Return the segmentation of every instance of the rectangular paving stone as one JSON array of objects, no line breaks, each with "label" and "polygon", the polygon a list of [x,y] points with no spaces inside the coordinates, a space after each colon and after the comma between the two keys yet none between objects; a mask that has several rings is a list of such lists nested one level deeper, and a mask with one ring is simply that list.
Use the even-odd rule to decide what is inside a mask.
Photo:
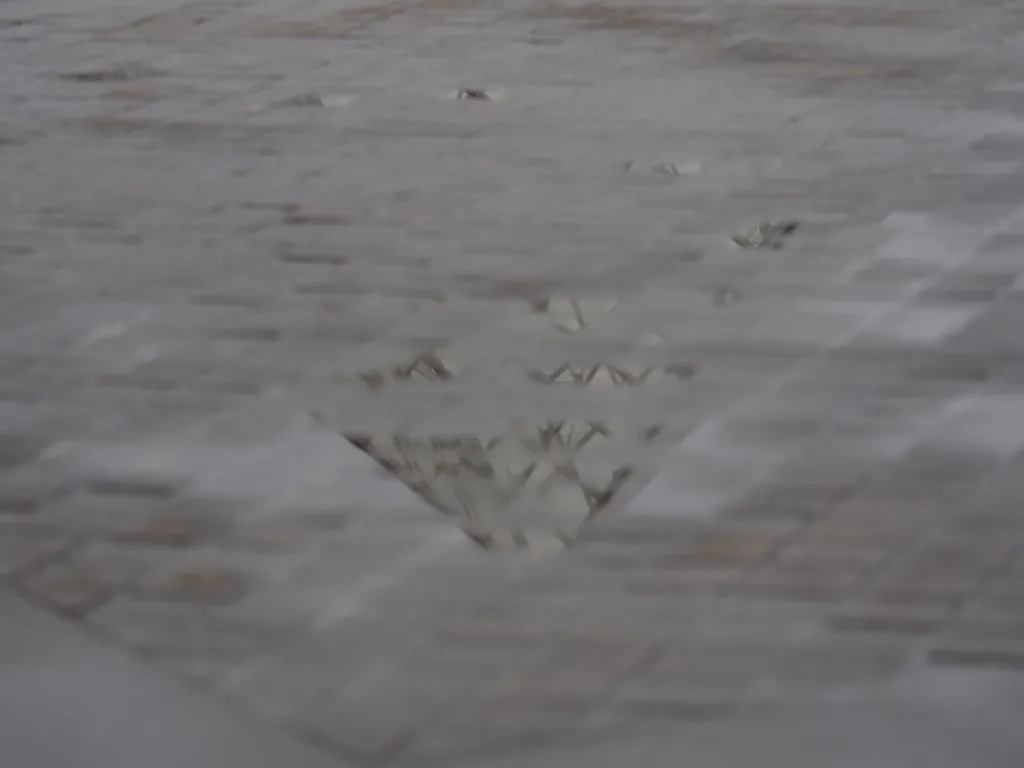
[{"label": "rectangular paving stone", "polygon": [[596,702],[582,707],[580,703],[541,701],[510,702],[497,700],[486,703],[474,702],[464,703],[455,714],[425,731],[421,737],[424,752],[445,755],[470,755],[512,751],[530,745],[541,745],[569,734],[579,733],[596,706]]},{"label": "rectangular paving stone", "polygon": [[973,541],[954,538],[927,537],[923,539],[914,552],[885,573],[872,587],[871,594],[898,602],[910,602],[923,601],[926,605],[932,601],[957,603],[966,599],[980,587],[985,579],[1010,563],[1015,554],[1015,546],[1000,539],[985,539]]},{"label": "rectangular paving stone", "polygon": [[317,741],[332,746],[344,755],[348,754],[366,759],[386,760],[394,758],[411,747],[416,741],[419,731],[427,729],[460,703],[461,688],[455,683],[441,684],[419,681],[395,681],[367,694],[325,703],[301,720],[300,727]]},{"label": "rectangular paving stone", "polygon": [[1009,537],[1019,537],[1024,531],[1024,515],[1014,498],[1015,494],[1007,498],[982,498],[974,502],[969,502],[964,508],[941,523],[941,530],[954,534],[975,535],[979,533],[992,534],[1002,531]]},{"label": "rectangular paving stone", "polygon": [[296,510],[274,514],[256,516],[252,519],[242,519],[216,537],[217,545],[227,549],[260,553],[285,555],[330,547],[350,532],[348,527],[351,521],[351,515],[343,512],[333,513]]},{"label": "rectangular paving stone", "polygon": [[872,633],[903,635],[933,634],[947,624],[950,618],[950,613],[941,607],[925,605],[912,605],[888,604],[882,600],[873,600],[869,597],[862,600],[854,600],[836,610],[829,620],[829,628],[835,632]]},{"label": "rectangular paving stone", "polygon": [[[582,685],[604,690],[642,664],[652,655],[654,643],[644,638],[632,639],[619,636],[604,637],[597,635],[588,642],[575,642],[571,640],[549,644],[547,648],[523,666],[507,683],[517,688],[526,681],[546,687],[548,681],[555,687],[565,684],[574,687]],[[499,683],[499,690],[505,689]]]},{"label": "rectangular paving stone", "polygon": [[197,501],[191,506],[176,505],[169,500],[118,496],[110,497],[85,493],[71,495],[48,505],[37,515],[38,519],[69,535],[105,537],[128,544],[176,546],[187,546],[206,537],[220,522],[216,510],[202,509],[206,505]]},{"label": "rectangular paving stone", "polygon": [[648,723],[653,719],[674,722],[698,722],[719,718],[728,714],[738,703],[739,694],[716,691],[704,691],[693,686],[684,684],[677,689],[667,686],[655,690],[627,685],[609,703],[607,715],[614,723],[618,717],[628,721],[635,718]]},{"label": "rectangular paving stone", "polygon": [[[778,486],[787,485],[794,489],[805,489],[823,494],[834,493],[836,498],[840,498],[862,486],[866,482],[871,466],[856,456],[845,453],[840,445],[828,449],[811,451],[780,467],[775,482]],[[832,409],[837,410],[834,403]]]},{"label": "rectangular paving stone", "polygon": [[37,514],[47,505],[58,501],[73,491],[74,485],[73,480],[55,477],[51,474],[36,472],[28,473],[10,472],[0,478],[0,519],[24,519]]},{"label": "rectangular paving stone", "polygon": [[770,670],[786,650],[787,640],[781,637],[747,637],[704,631],[691,638],[673,643],[640,672],[630,678],[625,688],[637,697],[642,690],[654,697],[681,693],[688,688],[693,694],[716,695],[728,700],[740,695]]},{"label": "rectangular paving stone", "polygon": [[27,578],[24,585],[31,593],[61,609],[76,613],[88,611],[104,602],[119,591],[130,587],[157,569],[161,554],[159,550],[143,548],[122,548],[103,543],[95,543],[82,547]]},{"label": "rectangular paving stone", "polygon": [[900,546],[907,543],[914,534],[913,530],[884,525],[875,528],[869,524],[858,525],[847,517],[837,516],[806,527],[793,542],[792,547],[822,554],[835,554],[841,556],[884,556],[890,553],[895,553]]},{"label": "rectangular paving stone", "polygon": [[688,599],[672,596],[628,594],[616,590],[613,595],[609,588],[603,596],[600,590],[592,594],[568,593],[560,603],[555,603],[547,617],[553,632],[578,636],[574,644],[599,648],[605,643],[632,642],[643,643],[677,634],[685,629],[708,601],[695,595]]},{"label": "rectangular paving stone", "polygon": [[534,650],[539,649],[550,636],[550,623],[535,619],[527,623],[516,621],[490,620],[485,618],[477,620],[467,618],[453,622],[440,630],[438,636],[441,642],[452,642],[485,648],[490,647],[509,647],[517,649],[524,648]]},{"label": "rectangular paving stone", "polygon": [[0,576],[7,578],[28,574],[67,552],[72,545],[70,541],[25,535],[4,531],[0,537]]},{"label": "rectangular paving stone", "polygon": [[440,684],[449,680],[474,681],[482,686],[494,678],[514,679],[520,670],[536,660],[538,654],[530,649],[519,649],[508,647],[483,647],[470,644],[462,644],[447,640],[443,642],[427,644],[424,648],[412,652],[401,660],[397,674],[402,677],[417,680],[431,680]]},{"label": "rectangular paving stone", "polygon": [[782,662],[775,673],[776,679],[780,685],[796,688],[837,688],[885,684],[898,678],[908,667],[914,656],[915,648],[913,644],[904,640],[875,636],[860,637],[832,635],[795,649],[791,657]]},{"label": "rectangular paving stone", "polygon": [[742,574],[728,569],[694,569],[660,568],[629,576],[624,581],[624,587],[627,592],[639,595],[649,595],[669,597],[680,599],[711,599],[727,591],[743,578]]},{"label": "rectangular paving stone", "polygon": [[698,634],[702,635],[762,640],[769,644],[816,637],[824,626],[825,606],[799,599],[780,599],[768,597],[751,597],[736,593],[727,596],[713,605],[700,616],[697,625]]},{"label": "rectangular paving stone", "polygon": [[1009,570],[988,583],[983,591],[979,593],[973,602],[972,608],[982,614],[992,614],[1010,619],[1020,614],[1024,614],[1024,585],[1020,580],[1021,568]]},{"label": "rectangular paving stone", "polygon": [[903,540],[940,522],[951,511],[946,506],[935,502],[919,491],[913,490],[906,494],[899,490],[895,492],[879,489],[857,496],[839,505],[820,525],[842,530],[855,530],[864,534]]},{"label": "rectangular paving stone", "polygon": [[99,634],[143,656],[159,660],[184,660],[207,661],[231,665],[246,662],[281,645],[295,628],[271,621],[245,620],[206,611],[197,606],[141,601],[118,597],[90,613],[88,624]]},{"label": "rectangular paving stone", "polygon": [[[2,746],[3,760],[58,767],[87,764],[108,765],[146,763],[156,766],[194,765],[222,766],[226,764],[328,766],[337,764],[316,752],[244,719],[195,691],[190,691],[134,660],[103,646],[92,638],[5,592],[0,598],[4,620],[20,630],[5,636],[3,658]],[[39,728],[40,722],[69,724],[54,731]],[[118,732],[120,736],[95,742],[96,734]],[[72,695],[74,691],[88,691],[88,696]]]},{"label": "rectangular paving stone", "polygon": [[253,578],[250,573],[229,567],[184,565],[141,580],[127,589],[136,599],[159,602],[176,602],[207,605],[231,605],[242,599],[252,588]]},{"label": "rectangular paving stone", "polygon": [[851,596],[864,584],[871,574],[870,562],[858,557],[845,559],[828,555],[819,556],[796,553],[775,559],[770,564],[751,575],[739,588],[739,594],[748,597],[775,598],[784,600],[833,601]]},{"label": "rectangular paving stone", "polygon": [[1024,623],[1017,619],[978,617],[956,622],[949,632],[935,642],[928,655],[929,662],[936,665],[975,668],[990,668],[1018,672],[1024,669]]},{"label": "rectangular paving stone", "polygon": [[798,526],[787,522],[751,521],[746,523],[734,523],[715,526],[707,532],[695,534],[691,543],[673,552],[662,555],[654,561],[660,568],[685,570],[694,569],[743,569],[755,566],[787,543],[799,530]]},{"label": "rectangular paving stone", "polygon": [[946,449],[942,446],[922,446],[913,450],[895,465],[883,482],[890,488],[911,488],[922,483],[923,489],[942,489],[951,493],[972,489],[993,473],[997,463],[997,459],[983,451],[956,448]]}]

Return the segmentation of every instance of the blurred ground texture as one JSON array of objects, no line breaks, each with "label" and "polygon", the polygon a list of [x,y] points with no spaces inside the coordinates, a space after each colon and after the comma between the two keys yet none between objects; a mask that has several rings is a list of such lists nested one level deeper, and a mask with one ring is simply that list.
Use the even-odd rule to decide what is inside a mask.
[{"label": "blurred ground texture", "polygon": [[[946,706],[958,720],[1012,733],[1024,655],[1024,12],[994,0],[651,2],[253,0],[233,2],[7,0],[0,4],[0,572],[5,590],[338,761],[375,765],[450,765],[714,721],[720,726],[791,706]],[[666,438],[655,451],[638,445],[629,486],[565,554],[486,552],[337,434],[495,435],[522,415],[614,425],[624,435],[655,424]],[[626,364],[675,367],[687,376],[649,395],[490,377],[495,360],[556,376],[564,363]],[[410,364],[441,349],[454,350],[471,376],[368,390],[337,380]],[[799,222],[777,241],[761,222]]]}]

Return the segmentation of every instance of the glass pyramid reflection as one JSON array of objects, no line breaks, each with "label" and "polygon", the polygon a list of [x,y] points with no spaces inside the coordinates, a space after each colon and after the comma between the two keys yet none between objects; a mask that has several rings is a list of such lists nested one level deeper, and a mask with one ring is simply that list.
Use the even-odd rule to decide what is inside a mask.
[{"label": "glass pyramid reflection", "polygon": [[[489,549],[540,549],[571,546],[583,527],[603,513],[623,505],[645,476],[653,453],[662,449],[666,431],[656,419],[638,415],[649,406],[664,407],[697,371],[691,364],[655,365],[630,361],[541,364],[530,348],[526,365],[521,348],[513,348],[510,355],[497,355],[486,344],[422,354],[405,363],[357,375],[355,379],[386,403],[393,394],[403,404],[415,399],[417,388],[435,403],[440,383],[469,414],[471,409],[462,399],[487,392],[481,412],[454,428],[446,413],[422,431],[395,429],[354,433],[338,426],[348,440],[440,512],[452,519],[476,544]],[[617,309],[617,300],[557,299],[531,303],[531,312],[544,316],[552,336],[574,336]],[[586,409],[565,420],[534,418],[534,414],[578,406]],[[636,344],[648,354],[665,340],[651,333]],[[575,391],[592,388],[603,390],[595,399],[587,393]],[[475,430],[481,421],[500,427]],[[498,417],[493,410],[512,415]],[[498,398],[493,409],[489,397]]]},{"label": "glass pyramid reflection", "polygon": [[464,436],[346,435],[347,439],[439,511],[452,518],[474,542],[488,549],[568,547],[586,523],[604,511],[636,471],[633,460],[661,432],[657,425],[616,433],[608,423],[586,421],[570,422],[547,421],[539,424],[515,423],[503,433],[486,437]]}]

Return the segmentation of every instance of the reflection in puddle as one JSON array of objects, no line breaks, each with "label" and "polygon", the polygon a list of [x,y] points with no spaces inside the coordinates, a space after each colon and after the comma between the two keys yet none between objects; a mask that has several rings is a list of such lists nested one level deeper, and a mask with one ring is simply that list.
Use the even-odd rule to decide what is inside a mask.
[{"label": "reflection in puddle", "polygon": [[533,312],[547,314],[553,328],[563,334],[570,335],[580,332],[611,313],[618,305],[618,300],[613,298],[585,299],[552,298],[532,302],[530,306]]},{"label": "reflection in puddle", "polygon": [[629,460],[662,432],[659,425],[616,431],[606,422],[546,422],[538,424],[520,423],[511,425],[504,433],[488,437],[458,436],[346,435],[347,439],[435,508],[453,518],[470,539],[486,549],[537,549],[569,546],[583,526],[607,508],[636,469]]},{"label": "reflection in puddle", "polygon": [[715,292],[714,297],[714,304],[719,307],[726,306],[736,303],[740,297],[738,293],[733,289],[726,287]]},{"label": "reflection in puddle", "polygon": [[784,241],[798,229],[799,223],[795,221],[783,221],[779,222],[763,222],[748,233],[733,235],[731,240],[742,249],[766,249],[779,250],[784,246]]},{"label": "reflection in puddle", "polygon": [[563,364],[550,371],[531,370],[527,372],[528,378],[533,382],[546,385],[557,384],[569,384],[577,386],[599,386],[634,387],[653,384],[674,379],[680,381],[690,378],[696,373],[696,368],[688,364],[669,366],[634,366],[630,368],[600,364],[585,366]]},{"label": "reflection in puddle", "polygon": [[373,371],[359,374],[358,378],[370,389],[375,391],[383,389],[388,385],[401,382],[424,381],[449,381],[455,378],[455,374],[449,364],[442,360],[437,352],[425,354],[416,358],[410,363],[394,366],[383,371]]},{"label": "reflection in puddle", "polygon": [[[548,369],[523,367],[511,364],[479,365],[472,371],[477,377],[509,384],[567,385],[579,387],[616,387],[631,388],[666,383],[680,383],[696,375],[697,367],[687,363],[668,365],[623,365],[563,363]],[[463,366],[443,358],[437,353],[430,353],[416,358],[410,363],[360,374],[356,378],[372,391],[378,392],[400,383],[429,382],[450,382],[462,378]]]},{"label": "reflection in puddle", "polygon": [[[497,410],[511,408],[528,418],[507,417],[510,425],[497,431],[477,433],[474,426],[445,432],[446,426],[421,433],[386,431],[354,434],[342,427],[339,431],[352,443],[436,509],[453,519],[470,539],[486,549],[544,549],[569,547],[587,522],[625,500],[624,487],[635,488],[650,455],[666,437],[663,425],[645,421],[636,407],[641,390],[672,395],[698,372],[691,364],[562,362],[562,350],[548,366],[535,357],[566,346],[559,340],[546,350],[543,346],[495,347],[500,355],[492,357],[491,346],[444,348],[420,355],[405,363],[357,375],[357,380],[386,401],[393,391],[407,403],[417,384],[439,383],[456,398],[499,389],[505,394],[495,395]],[[618,299],[550,299],[530,303],[531,313],[543,316],[550,330],[568,337],[588,329],[617,309]],[[610,399],[619,413],[567,420],[539,420],[533,416],[557,402],[559,409],[575,398],[575,391],[591,388],[623,390]],[[665,340],[651,333],[636,345],[648,354]],[[607,405],[603,396],[587,399],[587,407]],[[474,411],[460,400],[458,419]],[[489,405],[481,415],[493,424],[496,417]],[[445,426],[446,414],[428,414]],[[426,386],[419,391],[436,395],[436,387]]]}]

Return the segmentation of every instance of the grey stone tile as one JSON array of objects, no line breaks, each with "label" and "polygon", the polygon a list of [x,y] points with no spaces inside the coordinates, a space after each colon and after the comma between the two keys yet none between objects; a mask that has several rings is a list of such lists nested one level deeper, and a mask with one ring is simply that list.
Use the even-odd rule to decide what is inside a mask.
[{"label": "grey stone tile", "polygon": [[[179,765],[183,760],[198,765],[278,765],[282,763],[315,766],[337,765],[338,762],[288,738],[259,727],[203,697],[157,675],[135,661],[103,647],[90,638],[3,591],[0,602],[6,625],[19,629],[5,634],[2,663],[3,689],[0,705],[3,711],[3,760],[21,764],[72,765],[136,765],[141,761],[153,765]],[[53,727],[62,735],[55,739]],[[89,696],[74,695],[87,690]]]}]

